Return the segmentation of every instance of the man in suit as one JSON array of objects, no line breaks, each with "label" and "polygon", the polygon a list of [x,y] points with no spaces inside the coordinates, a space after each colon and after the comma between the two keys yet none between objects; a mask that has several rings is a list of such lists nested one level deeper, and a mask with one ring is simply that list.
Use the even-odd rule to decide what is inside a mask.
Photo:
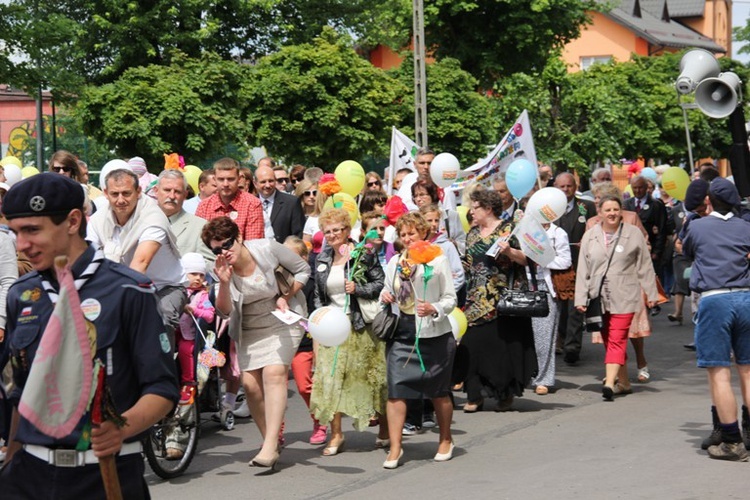
[{"label": "man in suit", "polygon": [[[587,220],[595,216],[597,212],[594,202],[576,197],[577,184],[575,178],[571,173],[564,172],[557,175],[554,185],[564,193],[568,202],[565,214],[555,223],[567,233],[569,239],[573,270],[577,268],[581,240],[585,231]],[[564,361],[569,364],[574,364],[579,361],[583,335],[583,315],[574,306],[574,300],[570,299],[562,302],[560,309],[561,313],[558,329],[558,334],[563,341]]]},{"label": "man in suit", "polygon": [[519,208],[517,203],[514,199],[507,186],[505,178],[505,173],[499,173],[493,180],[493,188],[500,196],[503,211],[500,218],[503,220],[512,220],[515,212]]},{"label": "man in suit", "polygon": [[643,225],[649,236],[648,238],[651,248],[651,259],[658,274],[658,262],[660,262],[665,248],[667,232],[666,230],[667,218],[667,211],[664,204],[659,200],[653,198],[648,192],[646,179],[641,176],[634,176],[631,180],[630,184],[633,192],[633,196],[625,201],[623,206],[624,210],[636,211]]},{"label": "man in suit", "polygon": [[187,181],[182,172],[175,170],[164,170],[159,174],[156,194],[157,198],[157,203],[169,220],[172,231],[175,237],[178,249],[181,255],[192,252],[196,252],[202,255],[207,265],[207,269],[211,269],[216,257],[208,247],[202,242],[201,235],[202,230],[207,221],[203,219],[188,213],[183,208],[183,204],[187,195]]},{"label": "man in suit", "polygon": [[254,181],[263,210],[265,237],[272,238],[281,243],[290,235],[301,237],[305,222],[304,212],[298,199],[294,196],[278,190],[276,177],[272,168],[263,166],[256,169]]}]

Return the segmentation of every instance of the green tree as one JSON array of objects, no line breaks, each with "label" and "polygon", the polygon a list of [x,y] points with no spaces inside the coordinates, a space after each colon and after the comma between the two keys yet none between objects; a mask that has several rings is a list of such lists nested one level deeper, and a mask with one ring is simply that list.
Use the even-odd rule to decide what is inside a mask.
[{"label": "green tree", "polygon": [[534,0],[521,2],[513,0],[436,0],[425,4],[425,20],[426,42],[437,58],[450,57],[460,60],[462,67],[476,77],[484,88],[490,88],[501,76],[534,71],[541,72],[550,57],[555,57],[556,50],[578,37],[583,25],[590,21],[586,11],[603,9],[595,0]]},{"label": "green tree", "polygon": [[[488,148],[500,140],[499,124],[495,115],[494,100],[476,91],[478,83],[476,79],[460,67],[460,63],[454,59],[447,58],[426,66],[427,80],[427,127],[429,143],[432,150],[450,152],[458,157],[462,165],[469,166],[488,153]],[[401,131],[410,136],[414,136],[414,93],[410,90],[404,100],[405,106],[398,126]],[[409,54],[400,67],[392,72],[395,76],[400,79],[405,88],[411,89],[413,85],[413,59]]]},{"label": "green tree", "polygon": [[283,158],[289,163],[299,162],[308,165],[315,165],[329,170],[341,161],[349,159],[362,159],[367,156],[385,156],[389,147],[390,129],[398,120],[408,89],[358,55],[347,38],[338,36],[332,29],[325,29],[322,35],[308,44],[284,47],[278,52],[260,60],[242,86],[242,101],[247,107],[247,123],[249,130],[249,142],[265,145],[272,154]]},{"label": "green tree", "polygon": [[97,87],[90,86],[84,91],[76,108],[76,112],[88,134],[104,143],[115,145],[118,154],[122,156],[140,155],[148,161],[161,162],[163,153],[179,152],[190,162],[197,162],[225,148],[228,143],[243,144],[246,132],[242,114],[247,105],[239,91],[248,76],[250,67],[207,54],[199,59],[189,58],[183,54],[175,54],[169,66],[152,65],[130,69],[114,82]]}]

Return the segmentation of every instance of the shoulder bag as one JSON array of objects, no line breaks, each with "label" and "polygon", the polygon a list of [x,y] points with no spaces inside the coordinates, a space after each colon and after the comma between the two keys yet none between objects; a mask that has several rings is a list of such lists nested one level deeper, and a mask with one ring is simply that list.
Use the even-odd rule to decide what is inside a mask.
[{"label": "shoulder bag", "polygon": [[[399,315],[393,311],[393,308],[391,304],[383,304],[378,302],[379,309],[372,322],[371,329],[374,335],[380,339],[386,341],[390,340],[395,333],[399,320]],[[392,288],[393,291],[395,284],[396,274],[394,273]]]},{"label": "shoulder bag", "polygon": [[616,239],[612,247],[604,273],[599,288],[597,296],[589,299],[585,315],[585,323],[587,332],[591,333],[603,331],[603,312],[601,300],[601,295],[605,278],[611,263],[617,244],[619,241],[623,226],[624,223],[621,222]]},{"label": "shoulder bag", "polygon": [[514,274],[515,266],[511,263],[511,271],[509,280],[509,286],[502,291],[496,307],[498,316],[537,317],[546,317],[549,313],[548,295],[546,291],[539,291],[536,276],[536,264],[532,262],[529,265],[532,279],[531,283],[533,290],[512,289],[514,282]]}]

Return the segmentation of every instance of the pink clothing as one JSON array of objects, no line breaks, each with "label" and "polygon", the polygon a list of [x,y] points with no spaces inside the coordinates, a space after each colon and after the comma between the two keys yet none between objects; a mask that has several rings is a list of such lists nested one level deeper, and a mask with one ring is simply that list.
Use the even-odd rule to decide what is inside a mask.
[{"label": "pink clothing", "polygon": [[625,365],[627,358],[627,350],[628,332],[635,313],[617,314],[605,313],[603,317],[603,329],[601,333],[606,352],[605,357],[605,364],[614,364]]},{"label": "pink clothing", "polygon": [[[208,292],[202,289],[187,289],[188,303],[193,309],[193,315],[197,319],[202,319],[208,323],[213,323],[215,315],[215,307],[210,303]],[[180,317],[179,323],[181,336],[187,340],[194,340],[196,333],[196,326],[193,320],[188,313],[183,313]]]}]

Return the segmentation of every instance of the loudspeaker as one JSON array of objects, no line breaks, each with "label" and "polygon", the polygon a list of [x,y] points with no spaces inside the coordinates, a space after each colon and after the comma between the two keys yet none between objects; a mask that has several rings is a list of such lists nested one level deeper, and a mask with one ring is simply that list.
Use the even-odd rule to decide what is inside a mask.
[{"label": "loudspeaker", "polygon": [[740,91],[741,80],[734,72],[725,72],[716,77],[706,78],[699,83],[695,91],[695,101],[701,111],[708,116],[714,118],[723,118],[729,116],[737,106],[739,100],[738,95]]},{"label": "loudspeaker", "polygon": [[703,79],[718,76],[720,71],[720,66],[713,54],[703,49],[694,49],[687,52],[682,58],[680,64],[680,69],[681,73],[675,83],[675,87],[679,93],[684,95],[692,92]]}]

